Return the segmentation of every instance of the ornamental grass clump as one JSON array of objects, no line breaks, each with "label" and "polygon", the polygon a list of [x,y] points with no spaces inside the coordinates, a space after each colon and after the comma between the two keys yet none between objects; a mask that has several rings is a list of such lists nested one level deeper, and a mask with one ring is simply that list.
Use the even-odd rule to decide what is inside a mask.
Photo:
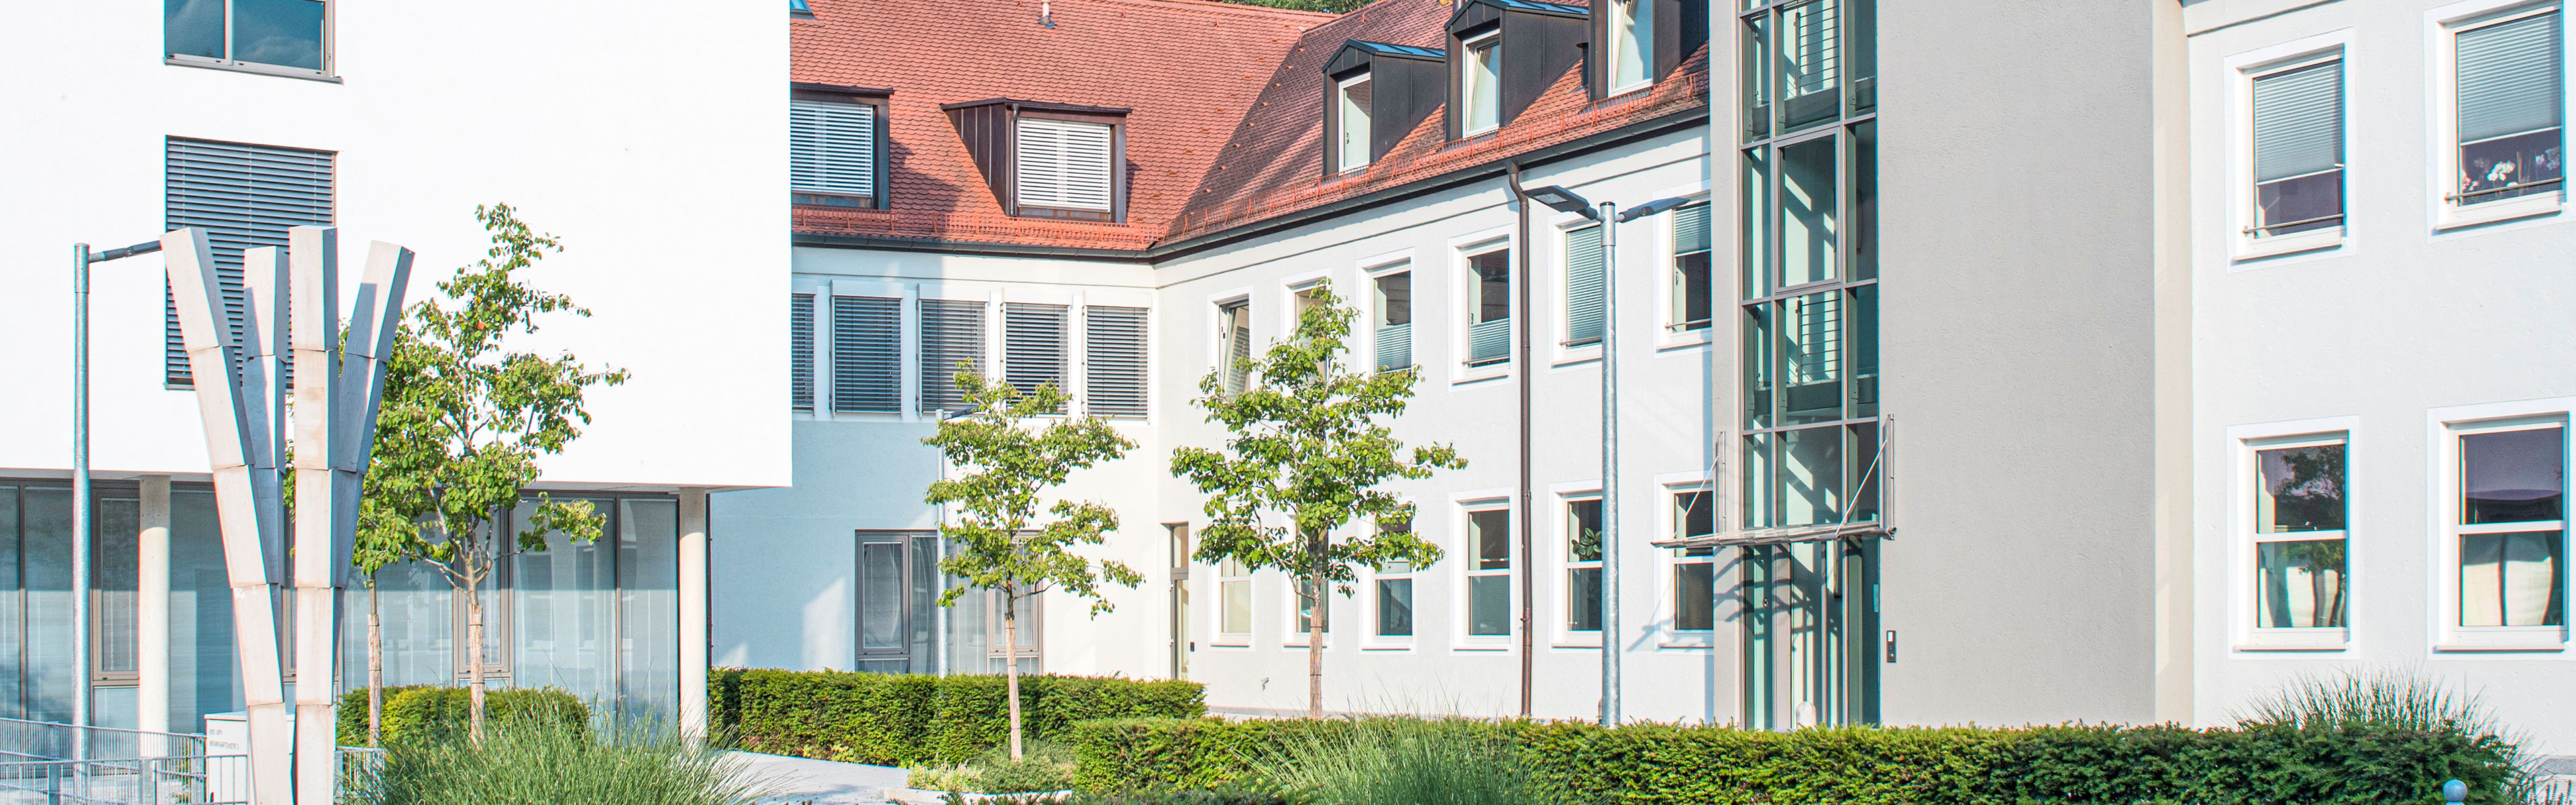
[{"label": "ornamental grass clump", "polygon": [[1463,720],[1389,717],[1356,719],[1344,734],[1318,733],[1290,744],[1269,775],[1292,800],[1307,805],[1535,805],[1545,801],[1507,735],[1486,723]]},{"label": "ornamental grass clump", "polygon": [[633,728],[597,733],[552,718],[496,722],[479,743],[461,738],[396,743],[387,747],[379,767],[348,782],[355,794],[342,801],[378,805],[555,805],[560,802],[599,805],[755,805],[769,793],[749,779],[742,764],[714,751],[695,748],[670,731]]},{"label": "ornamental grass clump", "polygon": [[2472,789],[2471,801],[2496,801],[2537,805],[2576,805],[2576,785],[2553,779],[2538,767],[2539,759],[2522,749],[2531,744],[2528,733],[2504,723],[2478,695],[2453,688],[2420,672],[2387,668],[2346,670],[2332,675],[2299,677],[2246,706],[2236,714],[2242,727],[2273,725],[2307,731],[2320,731],[2376,728],[2456,735],[2470,740],[2475,748],[2511,767],[2493,792]]}]

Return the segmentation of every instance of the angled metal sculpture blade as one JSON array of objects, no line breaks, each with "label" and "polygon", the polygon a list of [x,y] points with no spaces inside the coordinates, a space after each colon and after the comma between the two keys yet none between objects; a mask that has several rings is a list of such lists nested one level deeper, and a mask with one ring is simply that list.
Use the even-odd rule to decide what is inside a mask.
[{"label": "angled metal sculpture blade", "polygon": [[396,347],[404,299],[414,255],[410,249],[379,241],[371,244],[365,275],[356,291],[348,330],[349,336],[337,381],[340,417],[335,426],[332,469],[345,480],[334,503],[335,530],[341,541],[334,550],[341,557],[338,566],[344,588],[354,570],[348,557],[353,553],[363,476],[371,458],[386,369]]}]

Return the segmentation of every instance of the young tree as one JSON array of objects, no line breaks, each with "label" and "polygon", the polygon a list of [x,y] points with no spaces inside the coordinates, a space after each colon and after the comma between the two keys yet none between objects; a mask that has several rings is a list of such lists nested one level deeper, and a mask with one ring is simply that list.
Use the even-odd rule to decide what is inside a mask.
[{"label": "young tree", "polygon": [[[1291,337],[1273,344],[1263,358],[1213,370],[1200,383],[1199,405],[1232,434],[1222,450],[1183,446],[1174,451],[1172,470],[1210,495],[1196,559],[1212,563],[1231,558],[1248,568],[1278,568],[1305,582],[1298,595],[1308,609],[1309,717],[1322,716],[1322,656],[1326,622],[1323,596],[1336,589],[1349,596],[1355,564],[1380,569],[1399,560],[1421,568],[1437,561],[1442,551],[1407,528],[1380,527],[1409,523],[1413,506],[1377,485],[1390,478],[1423,479],[1438,469],[1460,469],[1467,465],[1448,444],[1417,446],[1407,454],[1386,423],[1406,409],[1419,368],[1369,374],[1349,372],[1340,361],[1355,312],[1319,282]],[[1229,368],[1258,378],[1239,393],[1225,390],[1223,378]],[[1336,540],[1334,532],[1355,521],[1368,523],[1361,533]]]},{"label": "young tree", "polygon": [[578,544],[599,538],[605,519],[585,501],[557,501],[540,492],[517,532],[504,533],[506,514],[520,504],[525,487],[539,477],[538,457],[561,452],[590,420],[583,405],[586,388],[624,383],[624,370],[591,370],[567,352],[551,358],[505,346],[508,335],[536,333],[542,314],[590,315],[564,295],[542,292],[518,277],[547,253],[562,249],[552,236],[537,233],[505,204],[476,209],[493,242],[485,258],[437,284],[444,298],[414,305],[400,329],[388,366],[373,456],[364,484],[359,547],[353,559],[369,575],[371,716],[380,706],[380,639],[373,603],[373,572],[395,561],[421,561],[437,570],[466,601],[470,736],[479,743],[484,731],[486,682],[484,590],[500,560],[521,551],[545,551],[545,534],[559,531]]},{"label": "young tree", "polygon": [[[970,410],[965,417],[945,420],[923,442],[938,449],[959,474],[936,481],[927,489],[926,502],[956,505],[956,517],[940,524],[941,535],[955,552],[939,564],[944,573],[962,579],[966,586],[944,590],[937,603],[951,607],[969,588],[998,591],[1002,600],[1011,757],[1023,757],[1016,621],[1022,599],[1056,589],[1090,601],[1093,616],[1114,609],[1098,588],[1099,576],[1132,589],[1144,578],[1123,563],[1102,559],[1097,577],[1089,559],[1068,550],[1075,545],[1098,545],[1118,526],[1115,512],[1099,502],[1058,499],[1047,505],[1041,495],[1064,482],[1071,472],[1118,458],[1136,445],[1099,417],[1062,418],[1035,429],[1022,424],[1032,418],[1061,411],[1068,398],[1049,383],[1023,395],[1006,382],[988,380],[962,366],[955,379]],[[1052,519],[1033,528],[1042,508]]]}]

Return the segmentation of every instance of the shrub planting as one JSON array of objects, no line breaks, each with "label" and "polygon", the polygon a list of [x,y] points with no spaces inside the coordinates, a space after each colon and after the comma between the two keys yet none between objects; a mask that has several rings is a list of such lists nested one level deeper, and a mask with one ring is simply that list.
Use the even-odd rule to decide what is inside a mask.
[{"label": "shrub planting", "polygon": [[[460,687],[402,686],[385,688],[382,736],[385,745],[427,739],[436,740],[465,735],[470,718],[468,689]],[[489,690],[486,694],[487,717],[497,721],[537,719],[557,721],[575,730],[589,729],[589,709],[579,698],[558,689]],[[366,746],[367,691],[362,688],[344,693],[337,709],[336,740],[342,746]]]},{"label": "shrub planting", "polygon": [[[734,669],[717,671],[710,679],[711,724],[743,750],[811,758],[897,766],[955,765],[968,762],[1007,742],[1009,731],[1006,681],[998,675],[948,676]],[[1078,721],[1101,719],[1152,718],[1195,718],[1204,714],[1203,687],[1191,682],[1031,675],[1021,680],[1021,700],[1028,737],[1060,742]]]}]

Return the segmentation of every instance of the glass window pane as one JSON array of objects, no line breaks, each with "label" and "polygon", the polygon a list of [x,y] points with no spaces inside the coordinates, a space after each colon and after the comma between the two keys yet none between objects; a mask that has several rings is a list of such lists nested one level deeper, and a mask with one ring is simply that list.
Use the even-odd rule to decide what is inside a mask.
[{"label": "glass window pane", "polygon": [[1601,560],[1602,533],[1600,529],[1602,508],[1601,500],[1575,500],[1568,503],[1569,522],[1568,545],[1568,560],[1576,562],[1592,562]]},{"label": "glass window pane", "polygon": [[[21,718],[19,681],[21,673],[19,647],[26,645],[20,630],[23,614],[19,609],[20,590],[18,570],[20,566],[18,488],[0,485],[0,648],[0,666],[0,718]],[[174,684],[174,689],[185,687],[184,680]],[[174,595],[174,612],[178,609]]]},{"label": "glass window pane", "polygon": [[1509,511],[1505,510],[1474,511],[1470,515],[1470,523],[1477,549],[1475,570],[1509,569],[1511,558]]},{"label": "glass window pane", "polygon": [[1474,323],[1481,323],[1509,319],[1511,309],[1510,289],[1511,277],[1510,252],[1506,249],[1472,255],[1469,259],[1470,268],[1477,285]]},{"label": "glass window pane", "polygon": [[1364,75],[1349,83],[1341,85],[1339,116],[1341,127],[1337,165],[1342,171],[1360,167],[1369,163],[1371,153],[1371,111],[1372,83],[1369,77]]},{"label": "glass window pane", "polygon": [[1465,133],[1476,133],[1499,126],[1500,86],[1499,35],[1489,35],[1480,42],[1467,45],[1468,55],[1461,80],[1462,93],[1465,98],[1465,115],[1462,121]]},{"label": "glass window pane", "polygon": [[1740,232],[1742,240],[1742,295],[1747,299],[1763,297],[1773,289],[1768,217],[1773,211],[1770,202],[1770,168],[1767,148],[1746,150],[1744,163],[1742,213]]},{"label": "glass window pane", "polygon": [[1677,538],[1705,537],[1716,534],[1716,522],[1713,493],[1709,491],[1694,491],[1674,494],[1674,520]]},{"label": "glass window pane", "polygon": [[25,708],[30,720],[69,721],[75,680],[71,654],[74,638],[71,626],[71,497],[69,489],[30,488],[23,491],[22,577],[26,636],[24,679]]},{"label": "glass window pane", "polygon": [[1781,15],[1781,127],[1784,132],[1822,121],[1838,118],[1841,112],[1840,89],[1841,74],[1839,0],[1816,0],[1782,10]]},{"label": "glass window pane", "polygon": [[1811,525],[1838,522],[1844,492],[1842,446],[1843,429],[1838,426],[1785,432],[1781,434],[1781,466],[1779,474],[1782,525]]},{"label": "glass window pane", "polygon": [[1880,508],[1878,481],[1887,471],[1880,441],[1879,425],[1875,421],[1851,425],[1851,467],[1857,475],[1856,490],[1849,504],[1848,522],[1873,522],[1878,520]]},{"label": "glass window pane", "polygon": [[1744,374],[1744,395],[1746,428],[1765,428],[1773,425],[1774,387],[1777,354],[1773,323],[1778,303],[1762,303],[1745,307],[1742,370]]},{"label": "glass window pane", "polygon": [[1852,279],[1868,279],[1878,277],[1878,261],[1876,218],[1877,179],[1875,121],[1852,126],[1851,211],[1851,261],[1849,274]]},{"label": "glass window pane", "polygon": [[2462,534],[2460,538],[2460,626],[2563,626],[2563,531],[2539,531],[2535,532]]},{"label": "glass window pane", "polygon": [[2258,543],[2257,628],[2305,628],[2342,627],[2345,623],[2346,575],[2345,541],[2341,539]]},{"label": "glass window pane", "polygon": [[1784,299],[1781,339],[1785,374],[1781,399],[1781,421],[1785,425],[1844,419],[1842,382],[1844,354],[1839,292],[1827,292]]},{"label": "glass window pane", "polygon": [[109,498],[95,501],[92,550],[94,646],[92,658],[95,673],[129,675],[137,672],[138,631],[137,610],[140,509],[138,500]]},{"label": "glass window pane", "polygon": [[1778,245],[1781,251],[1780,284],[1785,287],[1833,279],[1837,276],[1837,258],[1840,247],[1836,164],[1838,140],[1828,137],[1781,147],[1780,230]]},{"label": "glass window pane", "polygon": [[1377,634],[1383,636],[1409,636],[1413,634],[1412,579],[1380,579],[1376,583],[1378,593],[1377,600]]},{"label": "glass window pane", "polygon": [[1878,415],[1879,360],[1880,354],[1879,326],[1876,284],[1852,288],[1849,299],[1848,328],[1851,357],[1851,417],[1869,417]]},{"label": "glass window pane", "polygon": [[1780,525],[1776,500],[1776,465],[1773,454],[1773,448],[1778,439],[1772,434],[1757,434],[1746,437],[1744,447],[1743,472],[1743,527],[1749,529]]},{"label": "glass window pane", "polygon": [[1601,621],[1603,607],[1601,581],[1601,569],[1597,567],[1570,568],[1567,572],[1566,628],[1570,631],[1600,631]]},{"label": "glass window pane", "polygon": [[1380,326],[1388,326],[1409,324],[1411,320],[1410,311],[1411,286],[1409,271],[1377,276],[1375,283]]},{"label": "glass window pane", "polygon": [[233,0],[233,59],[238,61],[300,68],[317,71],[322,70],[324,5],[320,0]]},{"label": "glass window pane", "polygon": [[2346,445],[2332,444],[2307,447],[2258,450],[2255,454],[2262,486],[2255,497],[2257,533],[2281,533],[2307,531],[2339,531],[2345,528],[2346,509],[2344,485]]},{"label": "glass window pane", "polygon": [[1709,631],[1714,629],[1714,564],[1709,562],[1688,562],[1674,565],[1674,593],[1675,607],[1673,628],[1678,631]]},{"label": "glass window pane", "polygon": [[[561,531],[545,534],[546,550],[520,553],[510,560],[512,590],[508,599],[516,654],[511,668],[514,684],[524,687],[557,686],[587,701],[603,701],[615,696],[615,635],[614,546],[598,542],[576,543]],[[513,520],[513,527],[527,524],[536,511],[533,503],[522,503]],[[612,501],[591,501],[596,513],[608,514]]]},{"label": "glass window pane", "polygon": [[1469,576],[1469,634],[1477,636],[1507,635],[1511,633],[1511,576],[1507,574]]},{"label": "glass window pane", "polygon": [[165,53],[215,59],[223,58],[223,0],[165,0]]},{"label": "glass window pane", "polygon": [[2457,132],[2460,145],[2460,204],[2475,204],[2539,192],[2561,192],[2556,183],[2540,184],[2562,177],[2561,157],[2564,92],[2563,40],[2558,12],[2551,12],[2464,30],[2456,35]]},{"label": "glass window pane", "polygon": [[1744,137],[1748,140],[1769,136],[1771,114],[1769,84],[1775,74],[1769,47],[1770,16],[1766,14],[1751,18],[1742,33],[1744,64],[1740,72],[1743,79],[1742,93],[1744,100]]},{"label": "glass window pane", "polygon": [[903,611],[908,583],[904,571],[905,546],[898,542],[863,542],[858,545],[859,580],[858,597],[860,650],[867,653],[899,652],[906,648],[908,636]]},{"label": "glass window pane", "polygon": [[619,715],[627,719],[667,723],[676,718],[679,702],[678,501],[663,499],[634,499],[619,501],[616,532],[623,665],[621,670]]},{"label": "glass window pane", "polygon": [[1711,252],[1704,250],[1675,256],[1672,294],[1673,298],[1673,327],[1680,331],[1707,330],[1710,326],[1713,304],[1713,289],[1710,282]]},{"label": "glass window pane", "polygon": [[1251,593],[1249,579],[1221,582],[1222,614],[1222,631],[1227,633],[1242,634],[1251,632]]},{"label": "glass window pane", "polygon": [[1846,59],[1851,113],[1858,114],[1874,108],[1875,46],[1875,0],[1844,0],[1848,3],[1845,36]]},{"label": "glass window pane", "polygon": [[2562,427],[2461,435],[2463,492],[2462,523],[2473,524],[2562,520],[2565,450]]},{"label": "glass window pane", "polygon": [[1318,594],[1310,579],[1301,578],[1296,581],[1296,616],[1295,631],[1299,634],[1307,634],[1312,627],[1311,619],[1319,606],[1323,613],[1324,629],[1329,632],[1330,628],[1330,617],[1329,613],[1330,601],[1329,594]]}]

